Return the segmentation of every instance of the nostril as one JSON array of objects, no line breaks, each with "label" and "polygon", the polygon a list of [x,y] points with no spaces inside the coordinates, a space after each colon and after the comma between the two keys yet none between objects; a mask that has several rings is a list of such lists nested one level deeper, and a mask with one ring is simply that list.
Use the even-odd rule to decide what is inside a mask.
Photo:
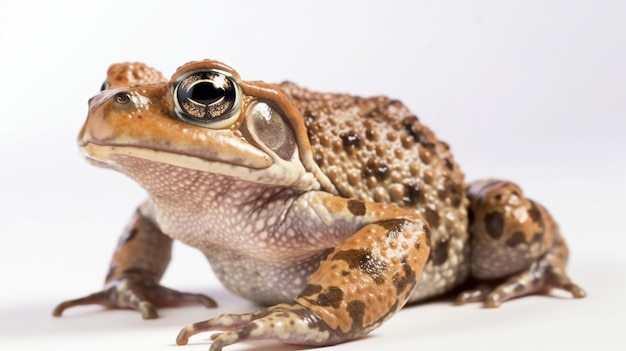
[{"label": "nostril", "polygon": [[88,99],[88,105],[91,105],[93,101],[96,97],[97,96],[94,96]]}]

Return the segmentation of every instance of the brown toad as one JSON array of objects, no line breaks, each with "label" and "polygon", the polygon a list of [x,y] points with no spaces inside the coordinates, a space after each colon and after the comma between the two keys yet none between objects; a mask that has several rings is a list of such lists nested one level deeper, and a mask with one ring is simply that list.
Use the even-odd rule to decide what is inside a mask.
[{"label": "brown toad", "polygon": [[60,304],[53,313],[58,316],[68,307],[93,303],[115,308],[139,309],[145,319],[157,317],[156,307],[194,303],[215,306],[207,296],[178,292],[158,285],[169,261],[173,238],[202,250],[225,287],[237,294],[270,307],[245,315],[223,315],[183,328],[176,342],[184,345],[192,334],[212,330],[224,331],[213,338],[212,351],[245,339],[275,339],[294,344],[327,345],[362,336],[381,325],[407,303],[447,292],[470,279],[484,283],[460,294],[457,302],[481,301],[490,308],[514,297],[561,288],[580,298],[586,294],[566,276],[567,249],[558,228],[544,207],[523,196],[521,189],[509,181],[487,180],[467,184],[449,149],[400,102],[383,97],[368,98],[312,92],[290,83],[276,85],[241,80],[237,72],[222,63],[209,60],[182,65],[168,82],[159,72],[142,64],[120,64],[111,66],[102,92],[90,100],[89,115],[78,139],[82,151],[92,163],[119,171],[136,180],[147,192],[150,198],[139,207],[114,254],[103,292]]}]

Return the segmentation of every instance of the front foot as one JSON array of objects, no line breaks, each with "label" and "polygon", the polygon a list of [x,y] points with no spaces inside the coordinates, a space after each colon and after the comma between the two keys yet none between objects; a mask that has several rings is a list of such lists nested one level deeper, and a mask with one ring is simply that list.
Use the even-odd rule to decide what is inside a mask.
[{"label": "front foot", "polygon": [[141,312],[143,319],[154,319],[158,317],[157,307],[167,307],[180,306],[190,304],[199,304],[209,307],[216,307],[217,305],[213,299],[201,294],[185,293],[170,289],[162,286],[153,280],[144,276],[139,275],[137,276],[129,276],[118,279],[111,282],[102,291],[77,299],[65,301],[56,306],[53,312],[53,316],[58,317],[68,308],[77,306],[98,304],[109,308],[128,309],[132,309]]},{"label": "front foot", "polygon": [[224,314],[206,321],[190,324],[181,330],[176,340],[178,345],[186,345],[190,337],[199,333],[210,331],[224,331],[212,335],[210,351],[221,351],[224,346],[247,340],[272,339],[291,344],[322,346],[336,344],[344,339],[328,326],[321,317],[311,310],[297,303],[281,304],[246,314]]}]

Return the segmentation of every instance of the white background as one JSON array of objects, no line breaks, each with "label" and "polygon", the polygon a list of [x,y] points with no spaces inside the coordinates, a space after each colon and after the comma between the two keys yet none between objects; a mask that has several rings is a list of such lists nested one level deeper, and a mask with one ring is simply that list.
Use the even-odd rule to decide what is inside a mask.
[{"label": "white background", "polygon": [[[215,279],[200,252],[178,245],[164,284],[212,295],[221,305],[217,311],[197,307],[162,310],[157,321],[142,321],[136,313],[125,311],[106,312],[97,307],[76,308],[57,320],[50,313],[57,302],[99,290],[119,233],[144,194],[134,183],[119,174],[91,167],[78,156],[75,138],[87,111],[87,99],[98,92],[109,64],[121,61],[145,61],[169,74],[186,61],[207,58],[219,59],[237,69],[244,79],[276,82],[288,79],[316,90],[347,92],[361,95],[384,94],[400,99],[449,144],[469,179],[492,176],[513,179],[522,185],[527,193],[549,207],[559,221],[572,249],[570,273],[590,293],[588,298],[576,301],[559,297],[532,297],[509,302],[496,311],[475,306],[453,307],[448,300],[408,307],[367,338],[337,346],[332,350],[421,350],[626,349],[625,267],[626,133],[626,3],[621,1],[278,1],[66,2],[1,1],[0,10],[0,348],[8,350],[62,349],[207,350],[208,334],[193,337],[189,346],[179,347],[172,345],[180,326],[220,313],[249,311],[255,306],[228,293]],[[299,350],[303,348],[264,342],[230,346],[230,350]]]}]

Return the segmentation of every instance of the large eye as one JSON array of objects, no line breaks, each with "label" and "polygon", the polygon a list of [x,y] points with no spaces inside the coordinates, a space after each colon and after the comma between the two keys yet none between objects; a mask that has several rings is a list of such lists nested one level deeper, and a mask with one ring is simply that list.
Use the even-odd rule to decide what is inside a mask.
[{"label": "large eye", "polygon": [[227,126],[236,120],[240,113],[241,97],[238,86],[231,77],[222,72],[211,70],[204,71],[195,71],[188,74],[179,79],[174,89],[175,111],[179,118],[186,122],[204,127],[213,128],[222,128]]}]

